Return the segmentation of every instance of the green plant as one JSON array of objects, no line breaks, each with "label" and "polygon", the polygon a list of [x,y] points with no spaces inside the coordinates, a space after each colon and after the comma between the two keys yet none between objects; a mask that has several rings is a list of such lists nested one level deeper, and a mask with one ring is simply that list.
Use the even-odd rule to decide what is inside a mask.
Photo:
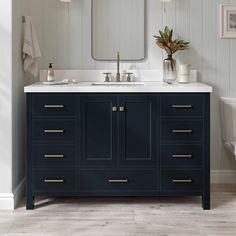
[{"label": "green plant", "polygon": [[178,51],[181,51],[189,49],[189,42],[185,42],[184,40],[175,39],[175,40],[172,39],[173,35],[173,29],[169,29],[169,28],[167,25],[162,33],[162,31],[159,31],[160,36],[154,36],[154,37],[156,40],[156,44],[161,48],[165,50],[168,56],[168,57],[172,57],[172,55]]}]

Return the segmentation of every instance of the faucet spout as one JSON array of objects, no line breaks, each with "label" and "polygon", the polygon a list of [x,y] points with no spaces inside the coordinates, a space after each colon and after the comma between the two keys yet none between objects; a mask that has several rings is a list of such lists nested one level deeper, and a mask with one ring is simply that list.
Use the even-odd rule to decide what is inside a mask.
[{"label": "faucet spout", "polygon": [[121,82],[120,67],[120,54],[121,53],[117,52],[117,67],[116,80],[117,82]]}]

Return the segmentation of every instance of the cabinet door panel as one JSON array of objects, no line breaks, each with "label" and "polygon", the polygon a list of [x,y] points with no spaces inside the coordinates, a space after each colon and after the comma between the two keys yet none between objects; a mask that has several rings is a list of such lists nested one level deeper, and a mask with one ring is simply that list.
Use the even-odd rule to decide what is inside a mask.
[{"label": "cabinet door panel", "polygon": [[119,113],[119,133],[120,131],[119,140],[119,155],[120,165],[145,166],[155,165],[157,158],[157,140],[158,126],[157,107],[158,96],[128,95],[126,96],[120,96],[120,107],[124,107],[124,111]]},{"label": "cabinet door panel", "polygon": [[81,96],[81,117],[80,126],[81,138],[80,142],[81,146],[81,153],[80,158],[81,165],[90,166],[100,166],[115,165],[117,162],[117,126],[118,114],[112,111],[113,106],[117,106],[117,98],[114,96],[94,95],[90,95],[86,96]]}]

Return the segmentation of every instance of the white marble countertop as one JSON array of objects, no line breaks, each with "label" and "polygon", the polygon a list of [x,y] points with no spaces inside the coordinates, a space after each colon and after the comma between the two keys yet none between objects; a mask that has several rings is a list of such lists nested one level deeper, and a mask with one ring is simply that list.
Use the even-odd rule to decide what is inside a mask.
[{"label": "white marble countertop", "polygon": [[75,84],[57,85],[45,85],[40,82],[25,87],[24,90],[25,93],[212,93],[212,87],[201,83],[193,82],[186,84],[179,84],[177,83],[172,85],[166,84],[162,82],[144,82],[144,85],[129,85],[131,86],[123,85],[112,86],[102,85],[96,86],[92,85],[92,82],[80,82]]}]

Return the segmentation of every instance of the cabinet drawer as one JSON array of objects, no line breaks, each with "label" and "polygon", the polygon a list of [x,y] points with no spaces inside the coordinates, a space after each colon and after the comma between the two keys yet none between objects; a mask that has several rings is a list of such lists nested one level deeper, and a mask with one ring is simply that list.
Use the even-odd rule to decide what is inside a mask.
[{"label": "cabinet drawer", "polygon": [[71,120],[34,120],[32,126],[32,136],[34,141],[74,141],[76,137],[76,126],[75,121]]},{"label": "cabinet drawer", "polygon": [[161,116],[176,116],[174,117],[181,116],[202,116],[203,114],[203,99],[202,95],[163,95],[161,101]]},{"label": "cabinet drawer", "polygon": [[162,145],[161,148],[161,161],[163,166],[201,166],[202,164],[203,151],[203,147],[199,145]]},{"label": "cabinet drawer", "polygon": [[49,170],[34,170],[33,175],[33,190],[37,192],[67,192],[74,191],[75,189],[75,171],[73,170],[59,170],[55,171]]},{"label": "cabinet drawer", "polygon": [[64,95],[46,94],[48,95],[43,94],[39,94],[37,95],[33,95],[32,100],[32,112],[33,116],[75,116],[76,112],[76,106],[75,100],[76,102],[75,96],[71,95],[63,94]]},{"label": "cabinet drawer", "polygon": [[202,172],[199,170],[166,170],[162,172],[162,175],[161,180],[162,178],[161,185],[162,191],[180,191],[187,192],[196,191],[200,191],[202,187]]},{"label": "cabinet drawer", "polygon": [[113,170],[115,171],[109,170],[83,170],[80,174],[80,179],[79,177],[81,191],[89,192],[104,191],[133,191],[147,191],[156,190],[157,186],[157,174],[155,170]]},{"label": "cabinet drawer", "polygon": [[169,142],[202,142],[203,140],[203,121],[201,120],[197,120],[193,121],[185,120],[178,121],[174,120],[165,120],[161,122],[161,137],[162,143]]},{"label": "cabinet drawer", "polygon": [[67,166],[71,166],[75,165],[76,147],[72,145],[33,145],[32,150],[32,160],[33,166],[52,167],[59,166],[63,167]]}]

